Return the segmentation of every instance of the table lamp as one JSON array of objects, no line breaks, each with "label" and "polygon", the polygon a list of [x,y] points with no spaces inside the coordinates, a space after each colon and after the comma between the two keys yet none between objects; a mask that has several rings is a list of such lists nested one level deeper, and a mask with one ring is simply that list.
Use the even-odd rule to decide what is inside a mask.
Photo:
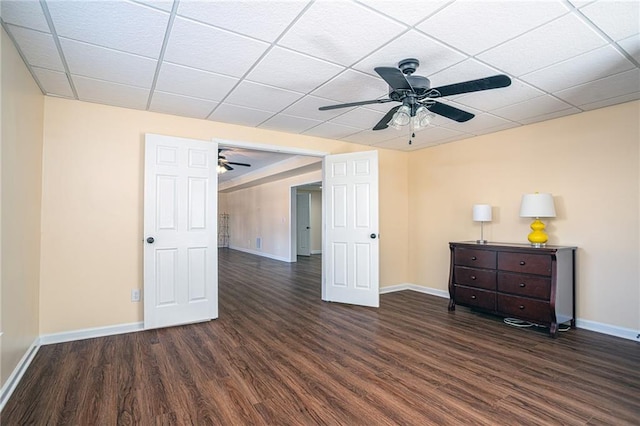
[{"label": "table lamp", "polygon": [[524,194],[522,197],[520,213],[520,217],[536,218],[531,225],[532,232],[528,235],[528,239],[532,246],[537,247],[543,247],[548,240],[548,235],[544,232],[545,226],[538,218],[556,217],[556,214],[552,194],[548,193],[536,193],[532,194]]},{"label": "table lamp", "polygon": [[481,239],[475,241],[479,244],[486,244],[487,240],[484,239],[483,234],[483,223],[492,221],[492,213],[491,206],[486,204],[477,204],[473,206],[473,221],[481,222]]}]

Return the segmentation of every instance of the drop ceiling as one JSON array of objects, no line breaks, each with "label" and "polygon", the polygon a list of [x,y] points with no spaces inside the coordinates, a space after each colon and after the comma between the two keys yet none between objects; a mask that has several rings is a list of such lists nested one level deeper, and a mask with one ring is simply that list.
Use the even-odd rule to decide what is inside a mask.
[{"label": "drop ceiling", "polygon": [[[340,140],[377,147],[409,151],[621,103],[640,99],[640,1],[420,1],[416,0],[220,1],[1,1],[1,22],[44,94],[52,96]],[[370,130],[394,103],[319,112],[319,106],[387,97],[387,84],[373,71],[376,66],[396,66],[399,60],[412,57],[422,64],[416,73],[430,78],[433,87],[505,73],[513,79],[511,87],[448,97],[442,101],[477,115],[464,124],[437,116],[431,127],[418,132],[409,146],[408,131],[389,129],[378,131]]]}]

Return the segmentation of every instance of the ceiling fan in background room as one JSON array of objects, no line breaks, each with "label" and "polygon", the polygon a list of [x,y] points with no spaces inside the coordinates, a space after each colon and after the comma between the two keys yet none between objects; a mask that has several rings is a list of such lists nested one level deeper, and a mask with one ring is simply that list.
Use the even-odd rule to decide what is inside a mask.
[{"label": "ceiling fan in background room", "polygon": [[379,67],[373,68],[389,86],[389,94],[388,98],[339,104],[320,107],[320,111],[390,102],[401,102],[401,104],[390,109],[380,121],[374,126],[372,130],[382,130],[390,126],[397,129],[410,124],[411,137],[416,137],[414,132],[429,125],[434,113],[461,123],[474,118],[473,114],[435,100],[442,97],[505,87],[511,85],[511,79],[506,75],[501,74],[489,77],[432,88],[430,80],[425,77],[413,74],[419,66],[419,59],[410,58],[399,61],[398,68],[388,67]]},{"label": "ceiling fan in background room", "polygon": [[218,149],[218,153],[217,174],[221,174],[235,169],[230,165],[238,166],[251,167],[251,165],[247,163],[233,162],[226,159],[226,156],[222,155],[222,149]]}]

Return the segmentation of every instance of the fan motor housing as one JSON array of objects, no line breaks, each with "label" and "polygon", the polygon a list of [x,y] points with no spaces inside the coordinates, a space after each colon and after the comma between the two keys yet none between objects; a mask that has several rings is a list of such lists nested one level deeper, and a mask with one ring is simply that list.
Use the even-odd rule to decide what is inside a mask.
[{"label": "fan motor housing", "polygon": [[[414,92],[417,98],[420,99],[424,98],[430,90],[431,86],[430,81],[428,78],[422,76],[410,75],[406,75],[406,79],[414,90]],[[410,91],[402,90],[390,90],[389,95],[390,98],[397,101],[400,101],[410,93]]]}]

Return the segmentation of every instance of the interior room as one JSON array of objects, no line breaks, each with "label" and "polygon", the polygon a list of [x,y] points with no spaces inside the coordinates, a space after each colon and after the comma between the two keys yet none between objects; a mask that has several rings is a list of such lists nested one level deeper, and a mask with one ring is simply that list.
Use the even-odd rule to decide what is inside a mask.
[{"label": "interior room", "polygon": [[[137,1],[1,1],[1,6],[0,405],[2,420],[46,421],[75,422],[174,422],[352,424],[357,421],[417,424],[490,423],[508,412],[512,423],[632,424],[638,413],[640,318],[640,4],[636,1],[346,1]],[[215,268],[215,311],[206,322],[165,328],[145,327],[147,275],[146,140],[151,135],[209,147],[218,168],[212,168],[207,205]],[[501,243],[519,252],[552,254],[555,246],[571,251],[567,273],[549,272],[555,294],[556,279],[569,282],[572,327],[549,336],[556,323],[521,330],[459,299],[454,311],[449,303],[455,279],[452,242],[468,242],[471,249],[490,250]],[[360,284],[374,294],[378,308],[327,298],[328,280],[340,266],[328,224],[336,222],[336,187],[328,186],[338,158],[374,158],[375,225],[365,232],[371,274]],[[75,392],[73,398],[55,398],[57,382],[46,371],[71,377],[84,364],[106,368],[89,379],[112,391],[93,418],[70,413],[70,405],[95,404],[89,385],[66,384],[59,392]],[[178,371],[161,385],[145,382],[127,368],[169,369],[183,358],[200,362],[193,372]],[[521,203],[524,194],[552,194],[553,215],[524,214]],[[298,241],[297,197],[309,195],[309,241]],[[251,358],[284,384],[261,383],[262,378],[233,376],[251,370]],[[175,396],[140,409],[149,396],[138,392],[176,386]],[[528,238],[533,220],[541,218],[549,239],[536,248]],[[196,350],[200,346],[216,357],[217,343],[228,351],[210,372]],[[215,406],[171,408],[174,401],[207,400],[204,388],[218,399]],[[564,414],[544,402],[545,388],[554,395],[568,395]],[[207,379],[194,395],[178,386],[199,372]],[[490,205],[490,220],[474,220],[475,205]],[[122,394],[132,419],[108,417],[119,411]],[[219,214],[228,214],[227,234],[220,236]],[[447,355],[468,375],[453,376]],[[344,271],[359,267],[362,257],[344,263]],[[518,365],[491,348],[510,350]],[[122,357],[122,371],[105,356]],[[34,411],[29,408],[38,397],[48,401]],[[167,359],[154,358],[161,347]],[[486,365],[496,358],[495,371]]]}]

